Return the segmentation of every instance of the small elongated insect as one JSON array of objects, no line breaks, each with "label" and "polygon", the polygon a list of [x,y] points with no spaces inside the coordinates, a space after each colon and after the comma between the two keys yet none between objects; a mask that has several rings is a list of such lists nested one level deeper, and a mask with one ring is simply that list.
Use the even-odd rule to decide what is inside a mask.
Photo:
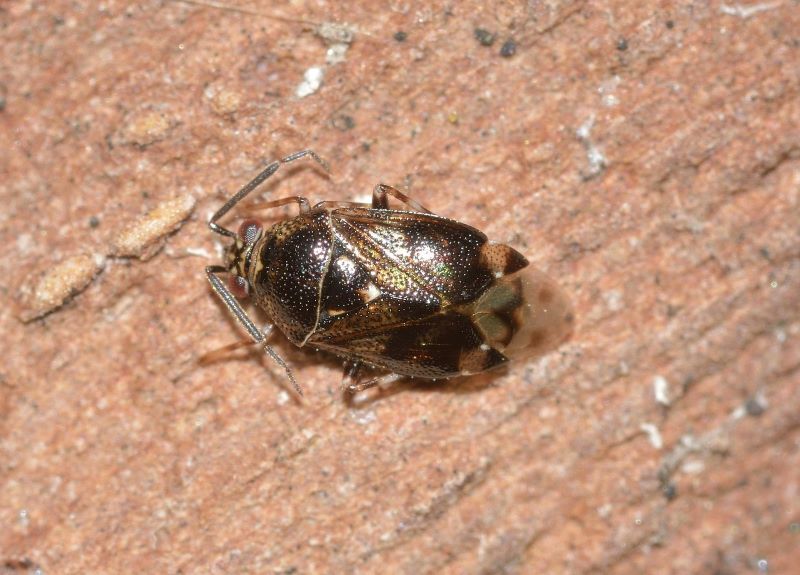
[{"label": "small elongated insect", "polygon": [[[502,366],[512,358],[539,355],[556,347],[572,333],[573,313],[569,299],[552,279],[530,266],[524,256],[507,245],[491,242],[482,232],[466,224],[438,216],[391,186],[379,184],[374,189],[371,203],[324,201],[312,206],[305,197],[291,196],[259,204],[254,209],[265,209],[296,203],[300,214],[265,229],[257,219],[244,219],[236,234],[216,223],[284,164],[309,156],[327,170],[327,164],[311,150],[302,150],[270,164],[226,202],[209,220],[210,229],[233,240],[227,250],[225,264],[205,268],[212,288],[253,340],[284,368],[295,389],[302,394],[288,366],[266,341],[276,326],[293,344],[331,352],[346,360],[343,388],[353,393],[399,376],[435,379],[474,374]],[[236,299],[250,296],[272,321],[260,331]],[[357,375],[363,365],[388,371],[385,376],[358,382]],[[389,209],[390,196],[404,205],[405,209]],[[227,284],[217,275],[228,273]]]}]

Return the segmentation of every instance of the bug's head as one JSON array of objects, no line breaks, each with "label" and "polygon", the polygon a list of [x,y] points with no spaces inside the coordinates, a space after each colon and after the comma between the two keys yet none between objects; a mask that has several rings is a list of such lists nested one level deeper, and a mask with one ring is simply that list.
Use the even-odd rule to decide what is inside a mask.
[{"label": "bug's head", "polygon": [[263,232],[263,225],[256,219],[245,219],[241,224],[236,235],[236,239],[228,248],[226,254],[226,266],[229,273],[229,288],[236,297],[243,298],[249,294],[250,288],[249,273],[254,246],[261,237]]}]

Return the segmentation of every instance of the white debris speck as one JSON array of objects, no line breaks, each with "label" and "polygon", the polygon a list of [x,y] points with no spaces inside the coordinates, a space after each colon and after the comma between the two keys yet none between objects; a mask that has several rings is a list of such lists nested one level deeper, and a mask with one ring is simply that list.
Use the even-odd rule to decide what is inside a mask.
[{"label": "white debris speck", "polygon": [[353,418],[358,424],[363,425],[367,425],[377,420],[376,413],[372,410],[357,410],[352,414]]},{"label": "white debris speck", "polygon": [[31,235],[26,233],[22,233],[17,236],[16,241],[16,248],[19,253],[23,255],[29,251],[35,244]]},{"label": "white debris speck", "polygon": [[737,420],[743,418],[747,413],[746,408],[744,405],[740,405],[735,408],[731,414],[731,418],[735,420]]},{"label": "white debris speck", "polygon": [[283,390],[278,393],[277,398],[277,404],[281,406],[286,405],[290,400],[290,395],[287,391]]},{"label": "white debris speck", "polygon": [[657,403],[664,406],[669,406],[671,402],[669,395],[669,384],[665,377],[661,375],[656,375],[653,379],[652,385],[653,385],[654,396]]},{"label": "white debris speck", "polygon": [[308,96],[316,92],[320,88],[324,75],[324,70],[320,67],[315,66],[307,69],[304,75],[303,81],[299,84],[295,90],[296,97],[301,98]]},{"label": "white debris speck", "polygon": [[591,132],[596,118],[593,113],[586,121],[577,128],[575,132],[576,136],[583,144],[586,152],[589,169],[584,178],[591,178],[601,173],[608,164],[608,162],[602,151],[590,140]]},{"label": "white debris speck", "polygon": [[335,488],[338,493],[343,496],[348,496],[352,494],[355,490],[355,484],[351,481],[337,481]]},{"label": "white debris speck", "polygon": [[598,92],[601,96],[601,101],[604,106],[608,107],[612,107],[619,104],[619,99],[615,93],[621,81],[619,76],[616,75],[601,83],[598,88]]},{"label": "white debris speck", "polygon": [[608,290],[603,296],[607,306],[611,311],[620,311],[623,307],[623,300],[621,292],[618,290]]},{"label": "white debris speck", "polygon": [[654,448],[659,450],[663,448],[663,440],[659,430],[654,424],[648,423],[642,423],[639,428],[645,433],[646,433],[651,444]]},{"label": "white debris speck", "polygon": [[616,95],[612,94],[606,94],[602,96],[602,102],[604,106],[609,107],[613,107],[619,105],[619,99]]},{"label": "white debris speck", "polygon": [[555,416],[557,412],[551,407],[547,405],[543,405],[540,409],[538,414],[539,419],[549,419]]},{"label": "white debris speck", "polygon": [[326,63],[329,65],[337,64],[345,61],[347,52],[349,48],[349,45],[344,43],[339,43],[330,45],[326,52]]},{"label": "white debris speck", "polygon": [[589,143],[587,147],[587,159],[590,165],[590,173],[593,174],[599,173],[607,164],[607,160],[603,153],[593,143]]},{"label": "white debris speck", "polygon": [[781,2],[777,1],[773,2],[767,2],[755,4],[747,6],[743,6],[739,4],[732,5],[722,4],[720,7],[720,12],[727,15],[740,17],[741,18],[746,19],[758,13],[771,10],[781,5]]},{"label": "white debris speck", "polygon": [[588,140],[591,134],[591,131],[594,125],[595,120],[595,116],[591,115],[585,122],[578,127],[575,133],[578,138],[583,141]]},{"label": "white debris speck", "polygon": [[186,247],[185,251],[187,255],[201,257],[205,259],[211,259],[212,255],[204,248],[200,248]]},{"label": "white debris speck", "polygon": [[332,44],[337,44],[341,43],[346,44],[352,43],[355,33],[355,29],[351,26],[345,23],[324,22],[315,28],[315,34],[326,42]]},{"label": "white debris speck", "polygon": [[597,513],[600,518],[604,519],[608,518],[613,510],[613,506],[609,503],[606,503],[596,508]]},{"label": "white debris speck", "polygon": [[690,459],[685,461],[681,467],[681,472],[691,475],[696,475],[702,473],[705,469],[705,465],[703,461],[698,459]]}]

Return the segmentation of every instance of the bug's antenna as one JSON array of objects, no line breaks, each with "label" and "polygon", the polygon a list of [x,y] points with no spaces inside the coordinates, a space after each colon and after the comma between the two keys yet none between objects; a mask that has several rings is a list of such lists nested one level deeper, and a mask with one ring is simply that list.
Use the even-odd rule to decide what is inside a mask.
[{"label": "bug's antenna", "polygon": [[265,168],[243,187],[220,208],[214,213],[208,223],[209,228],[213,231],[221,235],[235,238],[237,234],[215,223],[227,213],[246,196],[277,171],[281,163],[280,161],[274,161]]}]

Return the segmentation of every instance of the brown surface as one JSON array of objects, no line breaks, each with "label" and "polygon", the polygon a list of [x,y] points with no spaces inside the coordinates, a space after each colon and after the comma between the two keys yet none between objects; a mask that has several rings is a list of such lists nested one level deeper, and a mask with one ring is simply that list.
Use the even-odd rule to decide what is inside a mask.
[{"label": "brown surface", "polygon": [[[59,573],[733,573],[765,571],[788,574],[800,559],[800,8],[794,0],[762,3],[756,13],[713,2],[531,2],[528,7],[394,2],[344,9],[323,0],[272,8],[273,13],[316,21],[349,22],[358,32],[344,62],[326,67],[323,87],[303,100],[293,95],[307,68],[325,63],[326,44],[309,26],[162,0],[129,7],[113,1],[80,6],[73,2],[5,2],[0,9],[0,135],[2,274],[0,408],[0,571]],[[199,368],[197,357],[242,336],[205,284],[202,257],[178,257],[186,247],[216,252],[203,220],[266,160],[311,146],[334,166],[330,183],[310,169],[287,170],[265,193],[343,200],[366,195],[377,181],[398,185],[439,213],[461,219],[519,247],[573,293],[579,325],[571,342],[546,358],[492,378],[421,388],[406,387],[359,407],[349,407],[338,394],[339,362],[279,344],[307,392],[303,405],[288,397],[280,370],[266,359],[246,354]],[[29,274],[81,253],[105,253],[119,230],[162,201],[186,193],[198,198],[195,214],[148,262],[111,260],[92,284],[62,309],[28,325],[17,321],[17,299]],[[473,35],[476,26],[498,33],[494,46],[483,47]],[[669,406],[655,402],[654,380],[667,383]],[[518,41],[514,57],[500,58],[500,46],[510,37]],[[641,425],[664,439],[658,449]]]}]

